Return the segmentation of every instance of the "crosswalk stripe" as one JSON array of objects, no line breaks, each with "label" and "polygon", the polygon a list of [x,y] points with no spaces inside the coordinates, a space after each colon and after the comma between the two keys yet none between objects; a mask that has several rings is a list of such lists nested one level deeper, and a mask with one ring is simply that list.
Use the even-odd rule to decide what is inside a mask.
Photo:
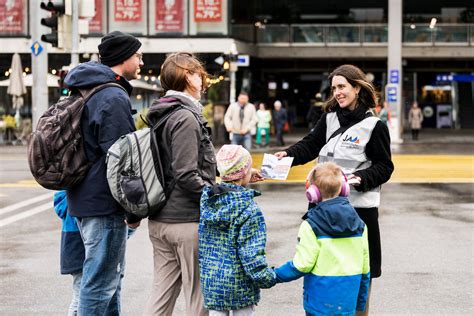
[{"label": "crosswalk stripe", "polygon": [[[48,193],[20,202],[0,209],[0,215],[2,215],[16,210],[38,202],[42,201],[46,199],[52,198],[54,192],[48,192]],[[52,206],[52,202],[50,202],[50,206]]]},{"label": "crosswalk stripe", "polygon": [[0,227],[1,227],[5,226],[22,219],[29,217],[47,210],[52,208],[53,206],[51,202],[47,203],[39,206],[28,211],[23,212],[6,218],[2,220],[0,220]]}]

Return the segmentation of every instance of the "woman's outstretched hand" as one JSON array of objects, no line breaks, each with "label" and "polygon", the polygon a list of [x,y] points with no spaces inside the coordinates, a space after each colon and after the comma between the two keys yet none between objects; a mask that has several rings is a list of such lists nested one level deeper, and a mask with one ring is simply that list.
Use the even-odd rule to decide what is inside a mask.
[{"label": "woman's outstretched hand", "polygon": [[288,155],[287,154],[285,151],[279,151],[281,152],[277,152],[273,155],[275,156],[280,160]]}]

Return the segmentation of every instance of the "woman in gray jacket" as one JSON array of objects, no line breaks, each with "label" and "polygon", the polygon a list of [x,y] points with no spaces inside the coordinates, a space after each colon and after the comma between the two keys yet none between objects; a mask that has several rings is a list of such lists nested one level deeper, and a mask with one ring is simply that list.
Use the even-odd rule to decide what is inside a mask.
[{"label": "woman in gray jacket", "polygon": [[163,167],[165,182],[165,189],[170,189],[166,205],[161,211],[149,218],[149,234],[154,250],[154,278],[152,290],[144,314],[149,315],[171,315],[182,286],[186,303],[186,315],[206,315],[200,285],[198,258],[198,241],[199,205],[202,188],[215,184],[216,170],[215,154],[202,112],[202,106],[199,101],[206,82],[206,72],[200,61],[190,53],[174,53],[167,58],[161,68],[160,81],[166,93],[164,97],[154,102],[147,117],[150,123],[154,124],[162,117],[171,113],[164,124],[163,128],[157,131],[156,136],[159,146],[159,154]]}]

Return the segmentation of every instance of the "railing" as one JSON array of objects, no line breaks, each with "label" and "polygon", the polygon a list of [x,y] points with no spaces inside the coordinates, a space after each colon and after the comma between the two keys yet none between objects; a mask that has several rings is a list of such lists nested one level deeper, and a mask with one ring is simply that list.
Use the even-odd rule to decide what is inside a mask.
[{"label": "railing", "polygon": [[[306,46],[310,45],[319,46],[335,45],[368,46],[387,45],[388,37],[388,24],[382,24],[268,24],[258,28],[250,24],[240,25],[233,24],[232,27],[232,37],[243,41],[266,45],[266,44]],[[463,46],[474,45],[474,24],[437,24],[434,28],[430,28],[427,24],[403,24],[403,43],[412,46],[435,46],[458,45]]]}]

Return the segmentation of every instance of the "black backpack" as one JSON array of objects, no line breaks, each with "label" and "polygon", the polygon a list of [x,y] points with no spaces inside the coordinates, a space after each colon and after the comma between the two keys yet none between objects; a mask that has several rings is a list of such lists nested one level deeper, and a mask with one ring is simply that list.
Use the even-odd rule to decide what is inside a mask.
[{"label": "black backpack", "polygon": [[32,174],[36,181],[44,188],[54,190],[67,190],[83,180],[93,162],[89,161],[85,152],[81,127],[81,119],[84,106],[91,96],[101,90],[108,87],[116,87],[125,90],[123,87],[116,83],[106,83],[87,90],[80,90],[65,98],[60,100],[49,108],[39,119],[36,129],[32,134],[28,142],[27,154],[29,166]]}]

